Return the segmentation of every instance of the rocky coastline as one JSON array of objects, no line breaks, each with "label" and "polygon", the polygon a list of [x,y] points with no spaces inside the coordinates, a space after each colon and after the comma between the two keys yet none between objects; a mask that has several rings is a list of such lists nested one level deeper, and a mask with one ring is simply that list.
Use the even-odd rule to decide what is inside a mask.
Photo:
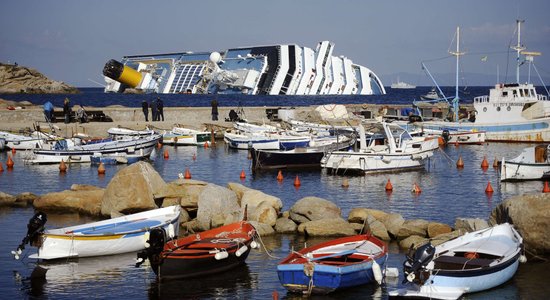
[{"label": "rocky coastline", "polygon": [[45,93],[68,94],[79,93],[78,89],[60,81],[51,80],[36,70],[15,64],[8,64],[0,63],[0,93],[21,93],[38,94]]},{"label": "rocky coastline", "polygon": [[24,193],[14,196],[0,192],[0,206],[9,207],[26,207],[31,206],[36,210],[57,213],[76,213],[101,218],[115,217],[141,211],[179,204],[183,209],[180,232],[191,234],[228,224],[242,219],[246,208],[247,216],[261,235],[282,234],[299,234],[309,236],[348,236],[363,232],[370,232],[375,236],[385,241],[396,241],[401,248],[417,247],[428,242],[437,245],[466,233],[486,228],[492,225],[508,222],[513,224],[524,238],[525,249],[528,254],[535,256],[546,256],[550,254],[550,195],[540,194],[517,196],[506,200],[494,208],[488,220],[467,218],[457,218],[452,225],[420,219],[406,220],[399,214],[362,207],[352,209],[347,217],[343,216],[340,208],[329,200],[316,197],[305,197],[295,202],[289,209],[284,211],[281,199],[247,187],[241,184],[231,182],[225,187],[202,181],[181,178],[167,183],[148,162],[138,162],[119,171],[105,188],[87,185],[73,184],[70,190],[39,195]]}]

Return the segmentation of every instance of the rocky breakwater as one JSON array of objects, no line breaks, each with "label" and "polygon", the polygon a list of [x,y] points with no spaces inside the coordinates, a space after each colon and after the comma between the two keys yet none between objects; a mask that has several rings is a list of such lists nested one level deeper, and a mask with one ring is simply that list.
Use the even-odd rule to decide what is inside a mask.
[{"label": "rocky breakwater", "polygon": [[[406,220],[399,214],[386,212],[369,208],[353,208],[345,219],[341,209],[331,201],[316,197],[305,197],[295,202],[288,211],[284,211],[281,199],[247,187],[238,183],[229,183],[225,187],[202,181],[187,179],[179,179],[167,183],[148,162],[138,162],[121,170],[114,176],[105,189],[87,185],[73,185],[70,190],[46,194],[41,196],[25,193],[16,196],[0,193],[0,206],[22,207],[32,204],[35,209],[47,212],[73,212],[105,218],[173,205],[180,205],[183,209],[181,220],[182,233],[189,234],[214,228],[241,220],[246,216],[262,236],[279,233],[288,234],[300,234],[310,236],[346,236],[368,232],[385,241],[397,241],[401,248],[417,247],[428,242],[437,245],[466,233],[490,227],[488,222],[480,219],[457,218],[453,226],[421,219]],[[491,214],[490,224],[509,222],[513,224],[523,236],[527,251],[537,255],[550,253],[550,195],[542,194],[514,197],[498,205]]]},{"label": "rocky breakwater", "polygon": [[9,64],[0,63],[0,93],[58,93],[62,94],[79,93],[78,89],[60,81],[51,80],[36,70],[22,66]]}]

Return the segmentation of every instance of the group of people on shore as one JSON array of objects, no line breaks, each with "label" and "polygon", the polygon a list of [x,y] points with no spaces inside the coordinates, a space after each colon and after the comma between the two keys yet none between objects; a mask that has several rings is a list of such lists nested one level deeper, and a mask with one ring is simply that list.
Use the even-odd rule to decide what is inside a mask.
[{"label": "group of people on shore", "polygon": [[[48,100],[43,106],[45,118],[48,123],[55,122],[54,109],[53,104]],[[72,109],[69,98],[65,98],[63,104],[63,109],[64,123],[67,124],[71,122]],[[82,123],[86,123],[88,120],[87,114],[82,106],[79,106],[77,110],[75,118],[78,122]]]},{"label": "group of people on shore", "polygon": [[149,103],[145,100],[142,101],[142,108],[146,123],[147,121],[148,123],[149,108],[151,108],[152,117],[152,121],[164,121],[164,115],[163,111],[164,107],[164,104],[161,98],[157,96],[157,98],[150,103]]}]

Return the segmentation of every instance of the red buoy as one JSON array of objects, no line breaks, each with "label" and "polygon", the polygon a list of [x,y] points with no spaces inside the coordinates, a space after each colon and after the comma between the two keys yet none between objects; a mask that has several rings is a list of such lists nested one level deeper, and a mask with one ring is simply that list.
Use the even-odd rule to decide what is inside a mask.
[{"label": "red buoy", "polygon": [[244,169],[243,169],[240,174],[240,179],[245,179],[246,177],[246,175]]},{"label": "red buoy", "polygon": [[106,171],[106,170],[103,163],[101,161],[98,168],[98,175],[104,175]]},{"label": "red buoy", "polygon": [[14,165],[14,163],[10,155],[8,155],[8,159],[6,163],[6,165],[8,169],[12,169]]},{"label": "red buoy", "polygon": [[385,190],[387,191],[391,191],[393,190],[393,186],[389,178],[385,186]]},{"label": "red buoy", "polygon": [[65,164],[64,160],[61,160],[59,167],[59,171],[63,173],[64,172],[66,172],[67,168],[66,164]]},{"label": "red buoy", "polygon": [[488,162],[485,156],[484,157],[484,158],[481,164],[481,168],[483,169],[487,169],[489,166]]},{"label": "red buoy", "polygon": [[415,183],[413,185],[412,192],[416,194],[420,194],[422,191],[419,186]]},{"label": "red buoy", "polygon": [[545,181],[543,190],[542,191],[543,193],[547,193],[550,192],[550,189],[548,181]]},{"label": "red buoy", "polygon": [[282,171],[280,170],[279,169],[277,177],[277,181],[279,181],[279,182],[283,180],[284,176],[283,178]]},{"label": "red buoy", "polygon": [[489,181],[486,188],[485,192],[488,193],[493,193],[494,191],[491,185],[490,181]]},{"label": "red buoy", "polygon": [[164,159],[169,159],[169,153],[167,149],[165,149],[164,154]]},{"label": "red buoy", "polygon": [[459,156],[459,158],[456,164],[457,168],[462,169],[460,168],[464,168],[464,164],[463,160],[461,156]]},{"label": "red buoy", "polygon": [[192,177],[190,172],[188,168],[185,170],[184,179],[191,179]]},{"label": "red buoy", "polygon": [[297,187],[301,186],[301,183],[299,178],[297,174],[296,177],[294,181],[294,186]]}]

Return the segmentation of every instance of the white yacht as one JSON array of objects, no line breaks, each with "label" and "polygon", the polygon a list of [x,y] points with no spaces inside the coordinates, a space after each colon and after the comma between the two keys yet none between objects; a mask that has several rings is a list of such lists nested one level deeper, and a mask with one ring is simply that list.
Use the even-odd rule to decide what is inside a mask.
[{"label": "white yacht", "polygon": [[322,41],[313,49],[293,44],[283,45],[273,45],[233,48],[218,52],[190,52],[126,56],[120,61],[112,59],[105,64],[103,71],[106,83],[105,92],[123,92],[128,89],[134,89],[141,92],[150,93],[233,94],[262,95],[319,95],[360,94],[364,95],[385,94],[384,86],[376,74],[366,67],[354,64],[350,59],[333,56],[334,42]]},{"label": "white yacht", "polygon": [[391,88],[394,89],[415,89],[416,87],[416,85],[414,85],[404,82],[400,81],[398,77],[397,82],[391,84]]}]

